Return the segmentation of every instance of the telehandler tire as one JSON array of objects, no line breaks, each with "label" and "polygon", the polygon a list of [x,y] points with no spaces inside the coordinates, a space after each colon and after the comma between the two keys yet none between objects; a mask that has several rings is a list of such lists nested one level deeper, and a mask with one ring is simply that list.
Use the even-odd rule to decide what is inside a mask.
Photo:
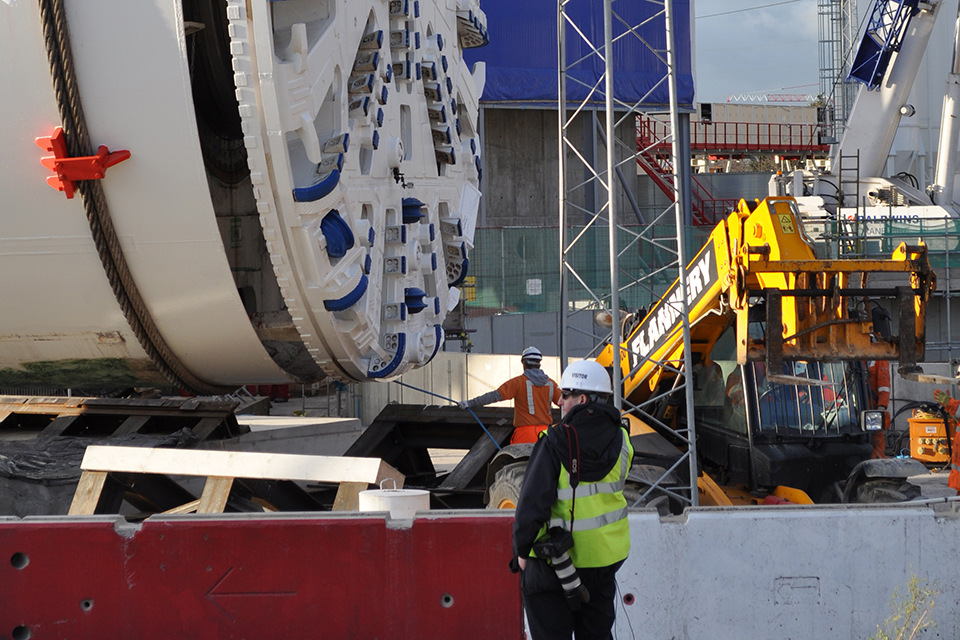
[{"label": "telehandler tire", "polygon": [[494,481],[489,490],[489,501],[487,505],[487,509],[515,509],[519,499],[520,491],[528,462],[524,461],[507,465],[500,469],[497,473]]}]

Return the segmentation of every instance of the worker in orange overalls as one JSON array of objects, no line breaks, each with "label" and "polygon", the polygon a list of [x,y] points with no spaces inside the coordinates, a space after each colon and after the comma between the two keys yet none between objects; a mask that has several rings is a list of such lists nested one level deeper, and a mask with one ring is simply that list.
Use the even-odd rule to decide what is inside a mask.
[{"label": "worker in orange overalls", "polygon": [[461,410],[485,405],[508,399],[514,400],[514,430],[510,444],[536,443],[538,433],[549,427],[552,422],[551,411],[551,402],[559,406],[561,395],[560,387],[541,370],[542,353],[535,347],[529,347],[520,355],[524,373],[508,380],[496,390],[459,403]]},{"label": "worker in orange overalls", "polygon": [[[960,437],[956,434],[960,433],[960,430],[955,430],[954,438],[951,449],[952,449],[950,472],[948,479],[948,487],[955,489],[960,495]],[[960,401],[951,397],[947,392],[937,389],[934,393],[934,399],[946,409],[948,415],[955,416],[960,405]]]},{"label": "worker in orange overalls", "polygon": [[884,412],[882,430],[873,432],[871,436],[873,447],[872,458],[885,458],[885,435],[884,431],[890,429],[890,415],[887,411],[890,399],[891,386],[890,366],[888,361],[870,361],[868,365],[871,395],[875,409],[879,410]]}]

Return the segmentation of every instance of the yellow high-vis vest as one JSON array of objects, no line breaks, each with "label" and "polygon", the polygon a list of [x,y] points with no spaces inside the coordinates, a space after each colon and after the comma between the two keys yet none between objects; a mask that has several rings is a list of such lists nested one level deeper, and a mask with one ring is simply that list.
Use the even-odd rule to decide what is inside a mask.
[{"label": "yellow high-vis vest", "polygon": [[634,452],[627,432],[621,428],[623,441],[619,462],[599,482],[580,482],[576,489],[576,499],[574,504],[574,491],[570,484],[569,470],[562,463],[558,483],[558,499],[551,508],[551,520],[540,529],[536,542],[548,537],[548,528],[561,527],[567,531],[571,530],[571,509],[575,509],[573,521],[573,531],[574,547],[568,552],[575,566],[579,568],[602,567],[611,565],[626,558],[630,548],[629,525],[627,519],[627,502],[623,495],[623,490]]}]

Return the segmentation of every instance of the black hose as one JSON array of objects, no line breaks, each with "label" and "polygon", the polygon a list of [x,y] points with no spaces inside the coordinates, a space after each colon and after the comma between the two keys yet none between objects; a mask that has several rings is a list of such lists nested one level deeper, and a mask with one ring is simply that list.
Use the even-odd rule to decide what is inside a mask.
[{"label": "black hose", "polygon": [[[922,401],[906,401],[902,399],[895,399],[899,402],[907,402],[891,417],[891,423],[898,416],[908,410],[919,409],[929,413],[937,414],[943,421],[945,437],[947,444],[947,450],[948,458],[952,459],[952,442],[950,436],[949,426],[950,416],[942,405],[938,402]],[[902,441],[898,438],[898,447]],[[908,429],[905,433],[910,433]],[[901,434],[900,438],[904,437]]]},{"label": "black hose", "polygon": [[895,177],[905,181],[909,181],[914,188],[918,189],[919,187],[918,179],[913,175],[908,172],[900,172],[895,175]]}]

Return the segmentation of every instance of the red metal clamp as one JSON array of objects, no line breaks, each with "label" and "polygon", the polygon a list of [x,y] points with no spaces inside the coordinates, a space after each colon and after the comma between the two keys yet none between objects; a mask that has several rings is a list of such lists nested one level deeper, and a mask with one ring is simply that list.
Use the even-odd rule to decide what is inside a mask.
[{"label": "red metal clamp", "polygon": [[95,156],[68,157],[64,133],[62,127],[57,127],[52,136],[36,138],[37,146],[55,155],[41,158],[41,163],[58,175],[48,177],[47,182],[51,187],[64,192],[68,199],[73,198],[77,181],[99,179],[104,178],[106,169],[129,158],[132,154],[126,150],[110,152],[106,146],[100,146]]}]

